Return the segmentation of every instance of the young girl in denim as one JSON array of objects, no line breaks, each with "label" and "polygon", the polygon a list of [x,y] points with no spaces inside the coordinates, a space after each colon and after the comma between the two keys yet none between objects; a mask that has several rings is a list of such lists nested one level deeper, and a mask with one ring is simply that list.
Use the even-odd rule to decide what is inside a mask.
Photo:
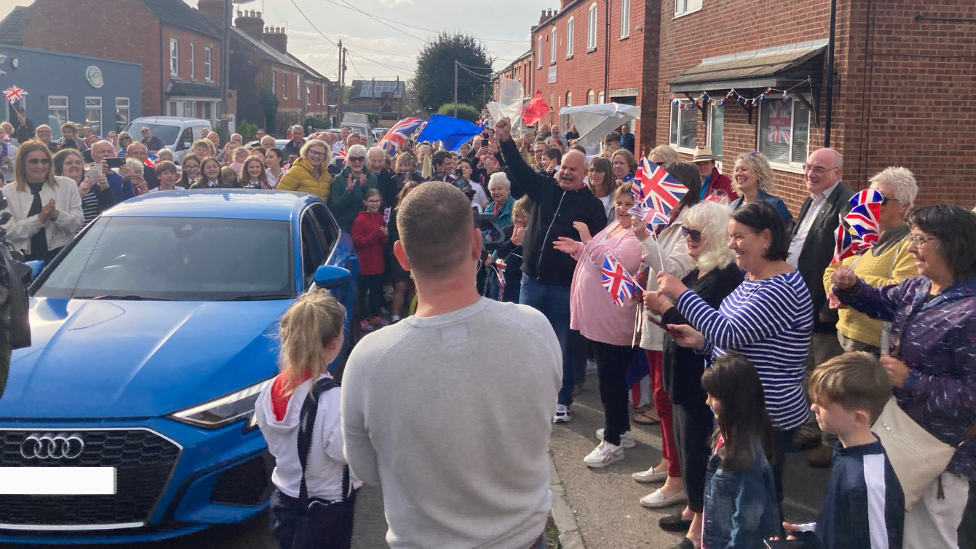
[{"label": "young girl in denim", "polygon": [[702,385],[707,394],[707,403],[712,409],[717,419],[714,450],[708,464],[705,487],[702,548],[753,548],[762,547],[764,539],[779,535],[780,514],[774,485],[772,468],[767,457],[774,455],[773,428],[766,409],[763,387],[754,365],[741,354],[729,353],[718,358],[712,368],[705,371],[702,377]]}]

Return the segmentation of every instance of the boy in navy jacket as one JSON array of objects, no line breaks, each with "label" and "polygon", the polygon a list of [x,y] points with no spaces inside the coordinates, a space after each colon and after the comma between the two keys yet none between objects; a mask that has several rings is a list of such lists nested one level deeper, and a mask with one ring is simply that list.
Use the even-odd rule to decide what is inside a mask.
[{"label": "boy in navy jacket", "polygon": [[[822,431],[839,435],[833,454],[831,474],[817,522],[813,525],[783,524],[786,532],[822,549],[902,548],[905,505],[903,491],[881,443],[871,430],[871,425],[881,413],[892,392],[892,385],[888,375],[874,356],[862,351],[839,356],[817,367],[811,376],[809,386],[813,412]],[[801,535],[815,530],[815,536]]]}]

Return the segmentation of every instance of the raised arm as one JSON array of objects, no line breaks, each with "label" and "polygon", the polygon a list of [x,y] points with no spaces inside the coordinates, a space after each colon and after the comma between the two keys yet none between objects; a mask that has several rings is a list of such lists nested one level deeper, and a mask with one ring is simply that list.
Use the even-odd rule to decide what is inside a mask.
[{"label": "raised arm", "polygon": [[538,203],[543,192],[550,192],[554,184],[554,180],[547,176],[540,175],[532,170],[521,156],[515,143],[511,136],[511,127],[508,117],[501,119],[496,125],[496,134],[500,142],[501,152],[506,164],[508,172],[512,176],[511,181],[514,185],[518,186],[522,193],[529,196],[531,200]]}]

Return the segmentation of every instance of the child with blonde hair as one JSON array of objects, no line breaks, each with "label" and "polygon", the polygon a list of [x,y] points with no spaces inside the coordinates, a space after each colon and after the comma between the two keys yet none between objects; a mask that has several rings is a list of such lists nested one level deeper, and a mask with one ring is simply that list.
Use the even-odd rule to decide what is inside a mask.
[{"label": "child with blonde hair", "polygon": [[261,392],[255,407],[256,421],[276,462],[271,481],[275,486],[271,499],[269,514],[272,535],[284,549],[301,549],[305,547],[350,547],[351,543],[355,490],[362,482],[351,477],[343,453],[340,413],[340,385],[326,370],[342,349],[345,308],[325,290],[313,289],[294,302],[282,316],[279,331],[281,346],[279,357],[280,374]]}]

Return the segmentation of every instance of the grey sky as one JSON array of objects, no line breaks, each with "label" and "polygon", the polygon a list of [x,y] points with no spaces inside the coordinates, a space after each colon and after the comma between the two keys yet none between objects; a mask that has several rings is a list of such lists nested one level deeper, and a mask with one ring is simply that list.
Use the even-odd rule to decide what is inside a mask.
[{"label": "grey sky", "polygon": [[[337,48],[328,43],[303,17],[292,1],[304,12],[315,26],[334,42],[341,39],[350,52],[348,59],[346,85],[353,79],[366,78],[393,79],[398,75],[403,79],[409,79],[416,68],[416,56],[425,39],[432,38],[436,34],[427,30],[458,30],[482,38],[491,56],[497,59],[493,69],[498,70],[529,49],[529,27],[536,22],[542,9],[559,7],[555,0],[493,0],[489,1],[402,0],[346,0],[256,0],[241,7],[262,12],[266,26],[286,26],[289,30],[289,51],[334,81],[337,75]],[[5,16],[15,5],[30,5],[33,0],[0,0],[0,17]],[[389,24],[397,30],[350,8],[350,4],[368,14],[398,22]],[[186,0],[189,5],[196,6],[196,0]]]}]

